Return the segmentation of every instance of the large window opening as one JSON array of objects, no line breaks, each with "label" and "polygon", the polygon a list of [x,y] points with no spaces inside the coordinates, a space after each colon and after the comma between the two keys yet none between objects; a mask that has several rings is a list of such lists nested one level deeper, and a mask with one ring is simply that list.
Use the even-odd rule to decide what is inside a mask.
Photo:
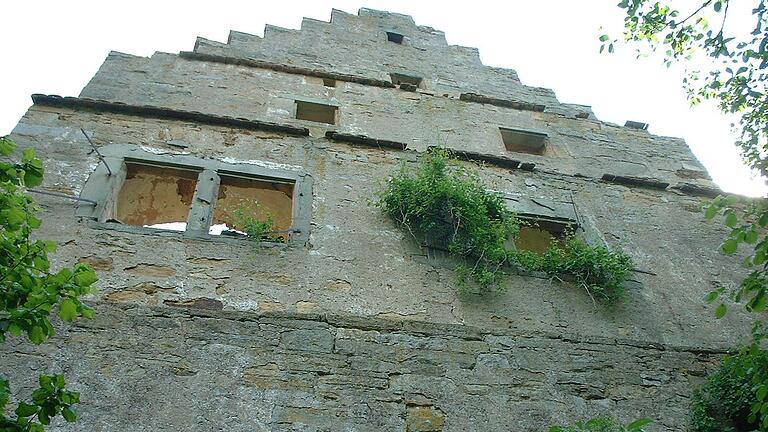
[{"label": "large window opening", "polygon": [[272,230],[263,234],[269,239],[281,239],[284,243],[289,237],[289,231],[292,225],[293,203],[292,199],[294,187],[293,182],[274,181],[222,174],[220,184],[209,233],[213,235],[245,235],[248,223],[271,221]]},{"label": "large window opening", "polygon": [[181,232],[183,237],[209,239],[227,237],[244,237],[259,234],[259,241],[304,244],[309,240],[312,202],[312,177],[299,169],[286,169],[251,163],[228,162],[212,159],[202,159],[186,154],[169,154],[130,145],[109,145],[101,148],[101,152],[109,162],[113,171],[107,171],[105,164],[99,164],[86,183],[81,193],[82,197],[92,201],[94,205],[77,207],[77,216],[93,221],[102,229],[113,229],[132,233]]},{"label": "large window opening", "polygon": [[132,163],[126,163],[126,176],[117,198],[116,206],[113,218],[123,224],[153,228],[180,231],[185,231],[188,217],[197,183],[199,171]]},{"label": "large window opening", "polygon": [[542,255],[551,245],[563,246],[567,235],[573,231],[573,227],[563,223],[532,218],[521,217],[519,219],[521,223],[518,237],[515,241],[515,247],[520,250],[525,250],[534,252]]}]

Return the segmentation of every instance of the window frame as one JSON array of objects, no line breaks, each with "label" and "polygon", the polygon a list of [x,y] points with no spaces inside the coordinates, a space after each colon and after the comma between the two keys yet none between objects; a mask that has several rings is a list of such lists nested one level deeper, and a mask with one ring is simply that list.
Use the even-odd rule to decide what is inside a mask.
[{"label": "window frame", "polygon": [[[299,168],[265,161],[227,162],[220,160],[198,158],[187,153],[178,153],[145,147],[114,144],[99,148],[105,160],[113,172],[111,176],[103,163],[99,163],[86,182],[80,197],[96,201],[96,205],[78,205],[76,216],[89,220],[93,227],[143,234],[168,235],[209,240],[240,240],[248,238],[208,234],[219,191],[221,176],[239,176],[267,182],[293,183],[291,232],[287,243],[291,245],[305,245],[309,238],[312,201],[312,177]],[[193,196],[185,231],[178,231],[124,224],[108,221],[127,174],[127,165],[131,163],[199,171],[197,184]]]}]

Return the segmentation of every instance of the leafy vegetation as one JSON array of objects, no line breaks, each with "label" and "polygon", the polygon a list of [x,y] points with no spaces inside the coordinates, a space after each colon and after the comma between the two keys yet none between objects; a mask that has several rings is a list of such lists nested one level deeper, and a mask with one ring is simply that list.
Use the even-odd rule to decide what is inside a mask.
[{"label": "leafy vegetation", "polygon": [[243,202],[232,211],[235,221],[236,226],[244,232],[258,247],[262,241],[270,241],[281,242],[284,240],[279,236],[275,235],[274,226],[274,220],[271,214],[267,213],[263,221],[253,216],[258,213],[261,207],[258,202],[251,202],[247,203]]},{"label": "leafy vegetation", "polygon": [[637,420],[625,426],[613,419],[608,417],[599,417],[583,422],[579,422],[572,426],[557,426],[549,428],[549,432],[643,432],[642,427],[652,422],[646,418]]},{"label": "leafy vegetation", "polygon": [[503,270],[509,259],[508,250],[505,244],[508,238],[516,236],[519,230],[517,220],[507,208],[499,195],[487,191],[476,174],[453,162],[445,149],[433,149],[422,156],[414,174],[405,166],[390,180],[378,203],[381,209],[421,245],[447,245],[447,249],[456,256],[463,258],[465,262],[458,270],[463,282],[470,276],[481,288],[495,287],[501,290],[504,274]]},{"label": "leafy vegetation", "polygon": [[555,277],[573,279],[592,296],[609,302],[619,299],[623,290],[622,285],[633,266],[628,256],[621,253],[615,254],[602,247],[593,247],[575,238],[567,241],[564,246],[553,245],[542,255],[513,249],[508,240],[515,239],[519,232],[519,223],[515,216],[506,206],[501,195],[487,190],[475,173],[456,163],[445,149],[434,149],[421,156],[418,166],[414,171],[402,166],[397,174],[390,179],[377,205],[420,245],[443,247],[464,261],[456,269],[459,276],[460,287],[465,288],[470,281],[476,283],[482,290],[503,289],[507,269],[515,268],[532,271],[543,271]]},{"label": "leafy vegetation", "polygon": [[[30,148],[24,151],[20,163],[10,159],[16,144],[6,137],[0,137],[0,344],[9,336],[26,336],[32,343],[39,344],[55,334],[49,319],[50,312],[57,306],[60,319],[70,322],[81,316],[89,318],[93,316],[93,310],[79,300],[81,296],[92,291],[96,278],[95,272],[86,265],[77,265],[73,269],[65,268],[57,272],[51,272],[48,254],[55,251],[56,246],[53,242],[31,239],[33,231],[41,225],[41,220],[36,217],[37,208],[30,197],[24,193],[25,188],[37,186],[42,183],[43,167]],[[6,407],[10,400],[10,387],[7,380],[0,378],[0,431],[7,432],[25,431],[40,432],[50,423],[52,418],[60,414],[69,422],[75,421],[76,417],[73,407],[79,400],[79,393],[66,390],[64,377],[60,375],[49,376],[45,375],[39,377],[40,388],[33,392],[31,402],[19,402],[15,410],[16,417],[6,417]]]},{"label": "leafy vegetation", "polygon": [[695,393],[691,406],[690,421],[691,429],[695,432],[742,432],[758,430],[759,424],[759,413],[752,411],[755,397],[754,391],[756,386],[759,392],[759,396],[764,400],[768,388],[763,384],[768,373],[768,353],[764,351],[747,349],[733,356],[727,357],[722,363],[719,369],[709,376],[704,386]]},{"label": "leafy vegetation", "polygon": [[623,252],[613,252],[602,246],[590,246],[578,238],[570,237],[561,245],[555,242],[541,255],[528,251],[512,251],[516,261],[522,264],[524,268],[534,271],[541,271],[560,279],[571,279],[594,299],[610,303],[620,300],[624,294],[624,283],[632,270],[633,266],[631,258]]},{"label": "leafy vegetation", "polygon": [[[723,113],[737,116],[739,120],[734,126],[739,138],[736,143],[746,164],[764,178],[768,177],[768,96],[766,85],[768,77],[768,11],[765,0],[735,2],[730,0],[701,0],[693,4],[681,3],[691,8],[683,12],[665,3],[647,0],[622,0],[618,6],[626,11],[623,40],[637,45],[639,54],[660,51],[667,66],[679,61],[687,66],[696,64],[696,69],[689,69],[683,84],[692,105],[707,100],[715,101]],[[719,370],[713,374],[693,408],[692,418],[698,430],[713,430],[751,423],[761,431],[768,431],[768,373],[754,373],[745,385],[742,363],[764,358],[766,354],[762,343],[767,339],[766,306],[768,299],[768,200],[764,198],[738,206],[738,198],[720,196],[705,207],[705,215],[709,220],[722,213],[726,226],[731,230],[719,248],[724,254],[735,254],[742,244],[752,249],[743,262],[749,272],[736,289],[719,287],[706,296],[705,301],[711,303],[720,300],[714,314],[719,319],[727,314],[729,301],[742,305],[753,317],[751,341],[737,356],[726,358]],[[602,35],[600,39],[609,52],[613,51],[616,38],[611,43],[609,35]],[[727,400],[727,407],[715,403],[718,394]],[[750,410],[734,409],[737,400]],[[727,410],[727,417],[709,409]],[[743,16],[731,16],[734,11],[742,11]]]},{"label": "leafy vegetation", "polygon": [[[696,65],[696,69],[689,69],[683,83],[691,103],[696,104],[704,100],[716,101],[721,111],[739,116],[738,129],[740,138],[737,143],[746,162],[766,178],[768,174],[768,162],[766,148],[768,141],[768,93],[766,87],[768,60],[768,33],[766,29],[768,18],[765,0],[757,0],[736,2],[729,0],[701,0],[697,2],[679,3],[690,8],[682,11],[665,2],[645,0],[623,0],[617,5],[626,11],[623,40],[635,44],[640,54],[660,51],[667,66],[680,61],[688,65]],[[611,53],[618,40],[602,35],[600,39]],[[743,12],[744,16],[732,17],[734,11]]]}]

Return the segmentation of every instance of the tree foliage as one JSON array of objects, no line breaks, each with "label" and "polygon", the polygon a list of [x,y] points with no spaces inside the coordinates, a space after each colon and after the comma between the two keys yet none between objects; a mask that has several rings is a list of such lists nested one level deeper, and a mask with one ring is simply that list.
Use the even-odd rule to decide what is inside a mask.
[{"label": "tree foliage", "polygon": [[[622,0],[618,6],[626,11],[623,39],[627,42],[637,43],[639,53],[661,52],[665,63],[683,62],[690,67],[684,82],[690,101],[695,104],[707,99],[716,101],[723,112],[737,115],[739,119],[738,128],[740,137],[738,144],[745,161],[764,176],[768,178],[768,128],[768,94],[766,87],[768,56],[766,49],[768,43],[767,20],[765,0],[758,0],[735,2],[728,0],[709,0],[694,2],[682,2],[688,9],[682,10],[661,2],[645,0]],[[748,4],[752,5],[750,22],[747,27],[741,22],[742,17],[732,17],[729,13]],[[617,40],[610,42],[609,35],[602,35],[600,41],[612,51]],[[702,57],[710,61],[697,62]]]},{"label": "tree foliage", "polygon": [[725,359],[719,369],[709,376],[705,384],[694,394],[690,416],[691,429],[695,432],[742,432],[758,430],[760,419],[760,413],[752,410],[755,403],[755,386],[759,391],[758,397],[764,400],[768,388],[764,383],[768,374],[768,352],[759,350],[748,349]]},{"label": "tree foliage", "polygon": [[[623,0],[617,5],[626,11],[623,37],[624,41],[636,44],[640,53],[661,52],[666,65],[681,61],[689,68],[683,83],[692,105],[708,99],[715,101],[723,113],[737,115],[738,123],[734,125],[739,137],[736,143],[747,166],[768,179],[768,92],[766,88],[768,77],[768,18],[765,0],[740,1],[718,0],[703,0],[679,3],[690,9],[680,10],[667,3],[645,0]],[[729,418],[732,423],[752,423],[762,431],[768,431],[768,373],[754,373],[745,382],[746,373],[741,374],[739,379],[723,379],[733,376],[734,371],[744,372],[740,365],[747,359],[764,358],[762,343],[766,338],[766,304],[768,296],[768,202],[765,198],[745,203],[735,197],[720,197],[715,199],[705,207],[705,215],[709,220],[721,214],[730,232],[719,248],[725,254],[736,254],[741,244],[751,249],[743,262],[749,272],[737,288],[730,290],[720,286],[706,296],[705,301],[711,304],[720,299],[714,315],[720,319],[728,312],[727,299],[740,304],[754,316],[751,343],[736,356],[727,358],[719,370],[710,379],[704,391],[715,394],[713,401],[719,403],[718,396],[730,401],[735,393],[748,411],[738,410],[739,419]],[[702,412],[703,406],[700,400],[693,406],[695,417],[704,423],[698,430],[742,430],[725,428],[724,424],[716,424],[714,429],[706,429],[706,420],[711,412]],[[603,49],[613,52],[616,40],[602,34]],[[748,6],[743,15],[734,17],[732,12]],[[737,386],[728,393],[724,385]]]},{"label": "tree foliage", "polygon": [[[95,272],[86,265],[77,265],[73,268],[65,268],[55,272],[51,270],[48,254],[55,251],[56,245],[52,242],[32,238],[33,231],[41,226],[41,220],[36,216],[37,208],[33,200],[25,193],[25,188],[41,185],[43,173],[42,165],[31,149],[24,150],[20,162],[10,159],[15,149],[15,143],[6,137],[0,137],[0,344],[9,336],[26,336],[32,343],[39,344],[55,334],[49,318],[50,314],[57,307],[59,317],[65,321],[72,321],[81,316],[89,318],[93,316],[93,310],[79,300],[81,296],[92,291],[96,278]],[[6,417],[6,407],[10,400],[10,388],[7,380],[0,378],[0,432],[28,431],[39,432],[57,415],[62,415],[67,422],[75,421],[76,415],[72,406],[79,402],[79,393],[66,390],[64,377],[60,375],[44,375],[39,377],[39,388],[33,392],[29,402],[19,401],[15,410],[16,417]]]}]

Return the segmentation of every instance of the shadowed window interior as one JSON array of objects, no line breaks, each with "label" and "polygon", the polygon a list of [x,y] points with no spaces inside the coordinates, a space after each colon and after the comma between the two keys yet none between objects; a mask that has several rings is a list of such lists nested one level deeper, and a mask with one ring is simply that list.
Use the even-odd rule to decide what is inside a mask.
[{"label": "shadowed window interior", "polygon": [[292,200],[294,187],[293,183],[284,181],[280,182],[225,174],[221,174],[221,179],[215,207],[214,207],[212,224],[209,230],[209,234],[216,235],[244,235],[245,225],[250,219],[261,222],[271,219],[276,233],[270,237],[280,237],[285,241],[289,240],[287,231],[292,225],[293,204]]},{"label": "shadowed window interior", "polygon": [[182,231],[186,229],[187,220],[198,178],[198,171],[131,163],[126,163],[127,174],[119,193],[113,218],[124,224],[171,230]]},{"label": "shadowed window interior", "polygon": [[525,250],[543,254],[553,242],[562,246],[567,234],[568,226],[567,224],[552,221],[523,218],[519,218],[521,223],[519,235],[515,242],[515,247],[519,250]]},{"label": "shadowed window interior", "polygon": [[417,88],[423,88],[423,78],[419,77],[396,73],[390,73],[391,80],[396,86],[400,86],[404,84],[409,86],[413,86]]},{"label": "shadowed window interior", "polygon": [[323,85],[327,87],[335,87],[336,85],[336,80],[331,78],[323,78]]},{"label": "shadowed window interior", "polygon": [[296,119],[305,120],[330,124],[335,124],[337,107],[334,106],[296,100]]},{"label": "shadowed window interior", "polygon": [[536,132],[504,128],[499,128],[503,143],[507,151],[522,153],[539,154],[543,154],[547,137],[547,134]]},{"label": "shadowed window interior", "polygon": [[405,37],[401,34],[393,32],[386,32],[388,42],[393,42],[397,44],[402,44]]}]

